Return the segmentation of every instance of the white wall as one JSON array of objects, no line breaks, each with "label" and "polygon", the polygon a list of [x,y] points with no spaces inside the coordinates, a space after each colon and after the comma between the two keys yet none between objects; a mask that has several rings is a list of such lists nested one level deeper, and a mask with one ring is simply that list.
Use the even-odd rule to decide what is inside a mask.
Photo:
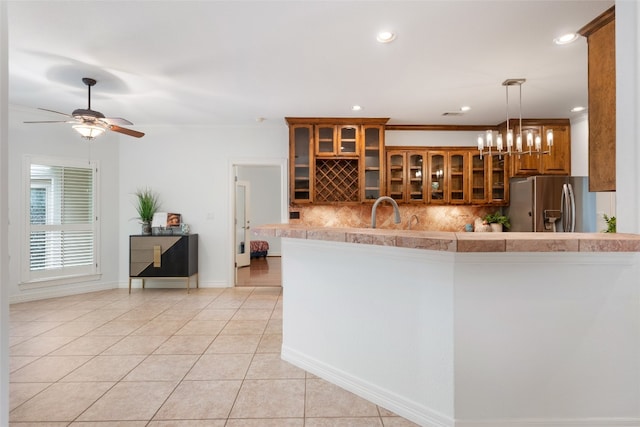
[{"label": "white wall", "polygon": [[146,136],[139,140],[121,140],[119,154],[120,185],[119,190],[119,275],[120,285],[125,286],[128,279],[128,235],[140,233],[133,203],[133,194],[138,187],[149,186],[159,194],[163,210],[182,213],[184,222],[190,225],[191,232],[199,234],[199,278],[201,287],[218,287],[233,286],[233,279],[230,275],[233,258],[233,244],[230,240],[233,225],[229,205],[232,200],[229,166],[234,158],[277,158],[286,159],[288,155],[288,129],[283,121],[277,124],[260,123],[250,127],[196,127],[186,128],[167,126],[145,128]]},{"label": "white wall", "polygon": [[463,146],[468,147],[477,145],[477,137],[480,132],[474,131],[417,131],[413,130],[409,131],[385,131],[385,146]]}]

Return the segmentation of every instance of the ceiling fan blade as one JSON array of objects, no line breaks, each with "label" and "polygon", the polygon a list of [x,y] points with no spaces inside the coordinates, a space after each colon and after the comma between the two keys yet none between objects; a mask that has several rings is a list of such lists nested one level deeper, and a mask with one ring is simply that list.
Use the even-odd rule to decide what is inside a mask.
[{"label": "ceiling fan blade", "polygon": [[22,123],[68,123],[68,121],[64,121],[65,120],[61,121],[25,121]]},{"label": "ceiling fan blade", "polygon": [[111,117],[107,117],[100,120],[110,125],[133,125],[133,123],[123,118]]},{"label": "ceiling fan blade", "polygon": [[69,114],[53,110],[49,109],[41,108],[37,108],[40,110],[46,111],[58,114],[65,115],[65,116],[73,118],[73,116]]},{"label": "ceiling fan blade", "polygon": [[138,138],[139,138],[145,135],[144,133],[130,129],[125,128],[115,125],[110,125],[109,128],[110,130],[121,133]]}]

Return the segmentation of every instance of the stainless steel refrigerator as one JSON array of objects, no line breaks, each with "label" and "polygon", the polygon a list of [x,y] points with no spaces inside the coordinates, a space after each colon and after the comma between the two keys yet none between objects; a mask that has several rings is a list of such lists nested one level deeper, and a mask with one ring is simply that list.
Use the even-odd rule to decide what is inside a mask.
[{"label": "stainless steel refrigerator", "polygon": [[596,194],[588,191],[588,177],[548,176],[532,176],[524,178],[511,178],[510,183],[510,205],[505,210],[505,214],[509,217],[511,225],[510,231],[519,232],[596,232]]}]

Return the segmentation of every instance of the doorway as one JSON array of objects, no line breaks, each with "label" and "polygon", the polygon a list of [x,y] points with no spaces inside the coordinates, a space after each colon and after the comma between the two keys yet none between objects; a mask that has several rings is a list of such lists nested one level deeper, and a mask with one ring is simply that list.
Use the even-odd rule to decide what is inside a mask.
[{"label": "doorway", "polygon": [[[231,207],[231,244],[233,248],[233,255],[230,263],[233,286],[281,286],[280,256],[281,252],[280,238],[269,236],[252,237],[251,226],[288,222],[287,191],[287,159],[257,159],[233,161],[231,169],[232,194]],[[269,249],[266,257],[251,257],[251,240],[261,240],[267,242]]]}]

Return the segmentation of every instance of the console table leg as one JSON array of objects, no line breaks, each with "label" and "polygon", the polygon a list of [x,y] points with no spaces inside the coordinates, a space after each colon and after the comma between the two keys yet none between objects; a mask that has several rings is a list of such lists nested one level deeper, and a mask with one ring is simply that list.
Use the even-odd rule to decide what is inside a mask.
[{"label": "console table leg", "polygon": [[132,279],[133,278],[129,277],[129,294],[131,294],[131,287]]}]

